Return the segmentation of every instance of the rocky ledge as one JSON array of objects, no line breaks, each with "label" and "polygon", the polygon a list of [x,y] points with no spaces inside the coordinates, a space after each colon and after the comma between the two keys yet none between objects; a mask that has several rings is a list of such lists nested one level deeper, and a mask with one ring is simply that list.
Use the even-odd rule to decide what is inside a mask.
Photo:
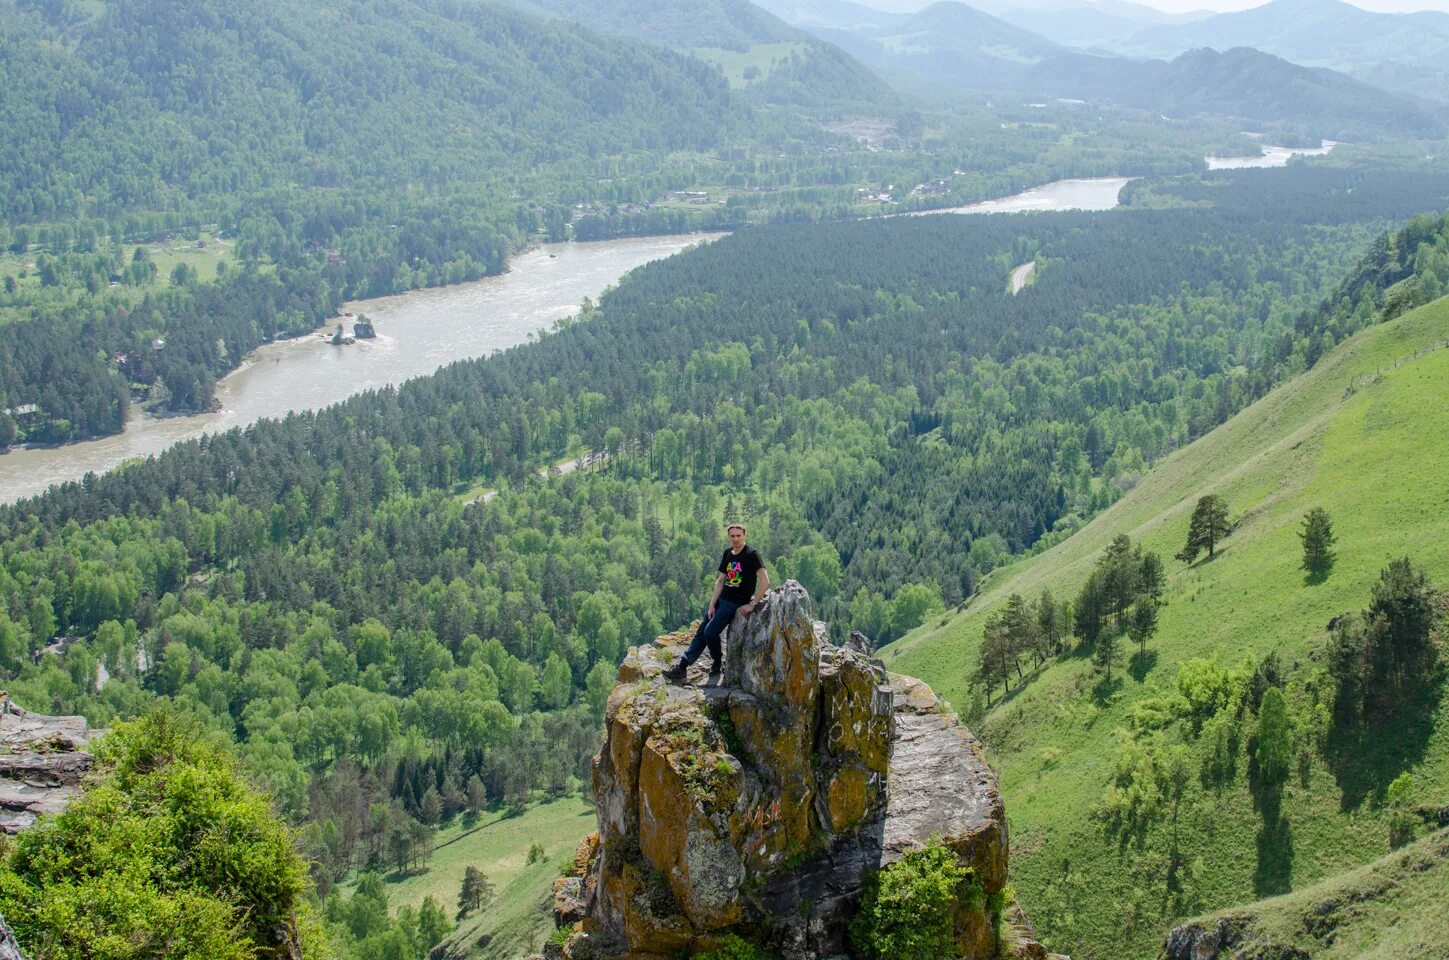
[{"label": "rocky ledge", "polygon": [[1003,801],[980,744],[923,682],[889,674],[860,641],[841,648],[828,643],[825,625],[814,622],[807,593],[789,580],[732,627],[723,677],[711,682],[697,666],[688,686],[670,684],[661,676],[689,640],[689,630],[659,638],[654,645],[630,648],[607,706],[605,744],[593,764],[593,789],[600,831],[582,842],[572,872],[555,883],[555,914],[560,925],[574,930],[566,945],[550,951],[570,958],[611,957],[646,960],[711,949],[727,931],[746,935],[787,960],[812,960],[849,953],[846,930],[870,874],[935,838],[943,841],[988,897],[962,895],[954,921],[961,955],[969,960],[999,955],[998,929],[1010,930],[1021,955],[1044,956],[1018,914],[1003,918],[987,914],[1006,882],[1008,841]]},{"label": "rocky ledge", "polygon": [[0,691],[0,830],[13,835],[33,825],[41,814],[60,813],[79,791],[82,779],[92,766],[95,759],[86,750],[91,734],[83,717],[54,717],[33,713],[18,706],[4,693]]}]

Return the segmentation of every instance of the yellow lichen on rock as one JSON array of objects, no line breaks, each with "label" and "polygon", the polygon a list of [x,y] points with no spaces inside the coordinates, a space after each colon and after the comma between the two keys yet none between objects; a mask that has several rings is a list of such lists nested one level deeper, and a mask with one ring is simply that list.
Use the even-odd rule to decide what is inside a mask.
[{"label": "yellow lichen on rock", "polygon": [[[746,932],[786,960],[812,960],[846,952],[845,931],[868,875],[936,836],[991,894],[1003,888],[1006,876],[1006,827],[1001,798],[978,745],[924,683],[889,675],[863,644],[835,647],[810,614],[809,600],[800,584],[788,580],[749,616],[738,616],[730,631],[723,681],[700,686],[670,684],[662,677],[692,635],[688,629],[629,650],[606,708],[606,741],[594,762],[593,783],[599,823],[598,840],[581,846],[572,874],[556,885],[556,917],[576,931],[563,956],[637,959],[710,949],[725,932]],[[996,925],[977,897],[963,897],[956,923],[967,960],[992,955]]]}]

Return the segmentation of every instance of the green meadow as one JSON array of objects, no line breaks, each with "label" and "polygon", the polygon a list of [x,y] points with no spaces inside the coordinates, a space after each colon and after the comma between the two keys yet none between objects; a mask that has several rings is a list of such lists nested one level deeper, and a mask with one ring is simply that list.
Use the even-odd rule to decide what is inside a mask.
[{"label": "green meadow", "polygon": [[787,60],[793,55],[805,55],[810,49],[806,43],[778,42],[752,44],[746,52],[719,48],[699,48],[689,51],[694,55],[718,66],[732,88],[739,89],[760,81],[768,76],[778,62]]},{"label": "green meadow", "polygon": [[[1082,649],[1050,661],[977,716],[972,725],[988,746],[1005,794],[1012,833],[1011,877],[1048,947],[1082,960],[1156,956],[1170,927],[1194,915],[1304,888],[1389,853],[1385,792],[1393,778],[1409,773],[1413,804],[1449,805],[1449,724],[1440,708],[1416,709],[1359,744],[1312,744],[1311,718],[1332,694],[1322,667],[1330,618],[1365,607],[1381,569],[1393,558],[1409,555],[1442,588],[1449,586],[1449,302],[1441,301],[1348,339],[1312,369],[1153,468],[1134,489],[1077,534],[1046,552],[995,572],[964,611],[909,634],[883,652],[891,670],[923,677],[964,713],[979,693],[970,687],[985,619],[1014,592],[1033,599],[1047,588],[1060,600],[1074,597],[1107,542],[1123,532],[1165,558],[1169,579],[1158,634],[1107,683]],[[1132,835],[1114,834],[1098,814],[1123,742],[1188,744],[1196,764],[1204,746],[1182,731],[1141,732],[1142,717],[1171,697],[1180,667],[1193,658],[1215,658],[1228,668],[1259,661],[1272,650],[1283,660],[1297,728],[1295,771],[1283,794],[1280,823],[1271,830],[1256,808],[1243,756],[1233,782],[1208,788],[1194,775],[1174,811]],[[1226,497],[1235,527],[1214,558],[1190,566],[1171,558],[1183,544],[1192,507],[1207,492]],[[1310,584],[1301,568],[1300,520],[1315,505],[1329,511],[1337,539],[1337,561],[1326,581]]]},{"label": "green meadow", "polygon": [[[474,821],[459,816],[436,833],[434,854],[424,868],[404,874],[394,873],[385,876],[390,908],[419,907],[425,897],[432,896],[450,918],[456,914],[458,894],[466,868],[471,865],[481,870],[495,888],[492,902],[459,922],[448,942],[478,958],[516,958],[534,951],[553,930],[551,907],[552,880],[572,861],[580,839],[597,829],[593,809],[576,795],[533,805],[515,816],[502,811],[487,811]],[[528,851],[535,843],[543,847],[543,856],[530,864]]]}]

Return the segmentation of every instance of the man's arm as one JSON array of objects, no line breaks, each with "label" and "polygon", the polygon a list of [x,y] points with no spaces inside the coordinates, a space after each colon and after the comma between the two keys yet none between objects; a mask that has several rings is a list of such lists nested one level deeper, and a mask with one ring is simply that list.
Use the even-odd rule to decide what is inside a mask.
[{"label": "man's arm", "polygon": [[762,566],[757,574],[757,583],[754,598],[748,603],[740,608],[742,612],[748,615],[762,600],[769,587],[769,578],[767,570]]},{"label": "man's arm", "polygon": [[708,608],[708,618],[713,618],[724,584],[724,573],[718,573],[713,589],[711,599]]}]

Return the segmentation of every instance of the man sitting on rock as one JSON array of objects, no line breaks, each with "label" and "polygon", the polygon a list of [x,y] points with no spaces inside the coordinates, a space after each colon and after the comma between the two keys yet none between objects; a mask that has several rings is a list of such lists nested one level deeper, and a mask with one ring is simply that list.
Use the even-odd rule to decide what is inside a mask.
[{"label": "man sitting on rock", "polygon": [[758,551],[746,545],[747,530],[743,524],[734,523],[726,527],[730,545],[721,558],[711,600],[700,627],[682,659],[663,675],[671,681],[685,681],[688,668],[696,661],[707,647],[713,659],[709,670],[710,678],[720,676],[723,661],[721,636],[738,612],[746,616],[754,610],[769,587],[769,577]]}]

